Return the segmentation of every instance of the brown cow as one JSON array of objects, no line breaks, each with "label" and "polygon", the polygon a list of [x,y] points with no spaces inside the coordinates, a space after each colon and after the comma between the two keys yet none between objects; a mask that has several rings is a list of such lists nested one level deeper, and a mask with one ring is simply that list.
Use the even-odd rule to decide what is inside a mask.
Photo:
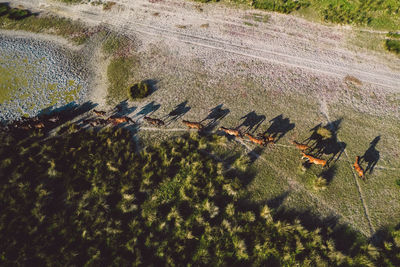
[{"label": "brown cow", "polygon": [[316,158],[310,155],[308,155],[303,152],[302,153],[302,158],[306,158],[309,162],[317,165],[322,165],[324,167],[327,163],[327,161],[325,160]]},{"label": "brown cow", "polygon": [[202,130],[204,127],[201,123],[197,122],[191,122],[186,120],[182,120],[182,123],[185,125],[190,129],[195,129]]},{"label": "brown cow", "polygon": [[114,125],[118,125],[118,124],[131,122],[134,123],[134,121],[130,118],[126,116],[121,116],[123,117],[112,117],[108,118],[108,121],[114,124]]},{"label": "brown cow", "polygon": [[242,135],[240,131],[239,130],[231,129],[223,127],[220,127],[219,129],[220,131],[224,131],[226,134],[240,138],[242,138]]},{"label": "brown cow", "polygon": [[361,178],[364,178],[364,171],[360,165],[359,164],[359,156],[356,156],[356,160],[353,166],[358,174]]},{"label": "brown cow", "polygon": [[311,148],[309,147],[311,146],[309,146],[305,144],[299,143],[294,140],[292,140],[291,143],[295,145],[297,149],[301,150],[299,151],[304,151]]},{"label": "brown cow", "polygon": [[262,146],[266,146],[267,144],[266,140],[263,138],[259,138],[261,139],[253,137],[251,134],[247,133],[245,133],[245,136],[249,138],[251,142]]},{"label": "brown cow", "polygon": [[106,112],[104,111],[98,111],[94,109],[93,108],[93,113],[98,116],[105,116],[106,114]]},{"label": "brown cow", "polygon": [[267,143],[275,143],[275,137],[273,137],[267,134],[268,133],[261,134],[262,133],[258,134],[259,137],[264,139]]},{"label": "brown cow", "polygon": [[43,122],[39,122],[39,123],[33,125],[33,127],[37,129],[41,129],[45,127],[45,126]]},{"label": "brown cow", "polygon": [[153,125],[160,126],[161,126],[165,125],[164,121],[160,119],[148,117],[146,116],[145,115],[144,120],[147,122]]}]

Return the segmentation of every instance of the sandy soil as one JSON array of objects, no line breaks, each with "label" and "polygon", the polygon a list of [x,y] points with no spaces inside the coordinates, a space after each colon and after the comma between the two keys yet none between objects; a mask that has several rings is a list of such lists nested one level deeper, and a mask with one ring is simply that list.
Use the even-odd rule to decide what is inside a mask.
[{"label": "sandy soil", "polygon": [[[65,6],[61,4],[44,0],[16,0],[15,3],[41,11],[50,11],[68,17],[81,20],[93,25],[104,24],[115,30],[128,35],[138,35],[144,40],[151,42],[152,38],[163,39],[180,54],[187,52],[181,46],[192,47],[190,54],[184,55],[189,58],[198,57],[207,57],[202,50],[207,50],[210,58],[203,58],[208,62],[214,61],[219,57],[234,60],[238,57],[246,57],[250,60],[255,60],[302,69],[304,71],[339,78],[343,78],[347,75],[355,76],[364,83],[391,90],[400,91],[400,60],[385,56],[347,50],[345,38],[349,31],[349,27],[331,27],[315,24],[296,17],[250,10],[241,10],[225,8],[221,5],[201,5],[185,1],[171,0],[150,1],[146,0],[116,0],[117,4],[109,11],[103,11],[101,6],[93,6],[88,4],[73,6]],[[270,16],[267,23],[254,21],[254,14],[262,14]]]}]

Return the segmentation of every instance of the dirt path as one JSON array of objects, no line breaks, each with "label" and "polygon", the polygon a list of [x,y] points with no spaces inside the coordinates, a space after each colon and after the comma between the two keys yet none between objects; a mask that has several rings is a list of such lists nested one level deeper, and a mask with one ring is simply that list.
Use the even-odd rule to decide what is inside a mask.
[{"label": "dirt path", "polygon": [[[179,53],[180,45],[185,44],[193,47],[193,54],[201,53],[205,50],[214,50],[223,57],[233,60],[243,57],[301,69],[309,72],[341,78],[350,75],[357,77],[362,82],[395,91],[400,91],[400,60],[396,59],[383,63],[383,59],[370,55],[348,51],[345,47],[345,36],[343,28],[319,25],[290,16],[285,16],[250,10],[236,10],[217,5],[205,5],[200,6],[191,2],[166,0],[150,3],[146,0],[129,1],[125,0],[117,0],[117,5],[110,11],[103,11],[101,6],[83,5],[64,5],[43,0],[16,0],[15,2],[41,10],[51,11],[61,15],[96,25],[102,24],[122,33],[130,35],[142,35],[143,39],[150,38],[167,40],[171,45],[176,44],[176,49]],[[269,18],[267,23],[253,21],[250,16],[255,13],[268,14]],[[255,26],[249,26],[244,23],[250,23]]]}]

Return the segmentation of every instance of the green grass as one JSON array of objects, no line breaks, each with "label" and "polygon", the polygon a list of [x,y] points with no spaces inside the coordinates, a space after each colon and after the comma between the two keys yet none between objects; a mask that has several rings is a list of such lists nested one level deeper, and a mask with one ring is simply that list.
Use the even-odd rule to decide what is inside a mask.
[{"label": "green grass", "polygon": [[9,10],[5,13],[0,13],[0,29],[13,30],[23,30],[38,33],[47,33],[59,35],[72,41],[77,44],[83,44],[89,37],[86,27],[82,24],[68,19],[52,16],[39,16],[31,14],[28,10],[14,9],[10,9],[7,4],[0,4],[0,8],[4,10]]},{"label": "green grass", "polygon": [[127,98],[127,91],[132,81],[133,69],[136,63],[136,58],[132,57],[127,58],[120,57],[116,58],[112,58],[107,68],[107,76],[109,84],[107,94],[107,98],[109,103],[114,103],[123,100]]},{"label": "green grass", "polygon": [[[237,0],[230,1],[226,0],[220,0],[223,2],[245,5],[260,9],[285,13],[296,13],[312,20],[322,21],[340,24],[351,24],[369,27],[376,29],[393,30],[398,30],[400,23],[400,2],[393,0],[339,0],[335,1],[327,0],[301,0],[297,1],[293,0],[255,0],[251,1]],[[204,3],[211,2],[218,2],[220,1],[200,0],[196,0]]]},{"label": "green grass", "polygon": [[126,37],[112,33],[110,33],[110,34],[104,42],[103,41],[102,48],[103,52],[108,56],[114,56],[126,46],[129,45],[129,39]]}]

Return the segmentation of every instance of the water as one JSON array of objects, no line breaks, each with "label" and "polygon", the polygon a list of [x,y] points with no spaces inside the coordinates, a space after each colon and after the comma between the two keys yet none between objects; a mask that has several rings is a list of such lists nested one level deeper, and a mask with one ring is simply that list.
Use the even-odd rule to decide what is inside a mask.
[{"label": "water", "polygon": [[0,120],[11,120],[16,119],[22,116],[33,116],[37,114],[42,110],[49,107],[58,107],[74,101],[79,102],[83,101],[87,88],[86,70],[76,63],[76,58],[71,51],[65,49],[52,43],[24,38],[11,38],[0,35]]}]

